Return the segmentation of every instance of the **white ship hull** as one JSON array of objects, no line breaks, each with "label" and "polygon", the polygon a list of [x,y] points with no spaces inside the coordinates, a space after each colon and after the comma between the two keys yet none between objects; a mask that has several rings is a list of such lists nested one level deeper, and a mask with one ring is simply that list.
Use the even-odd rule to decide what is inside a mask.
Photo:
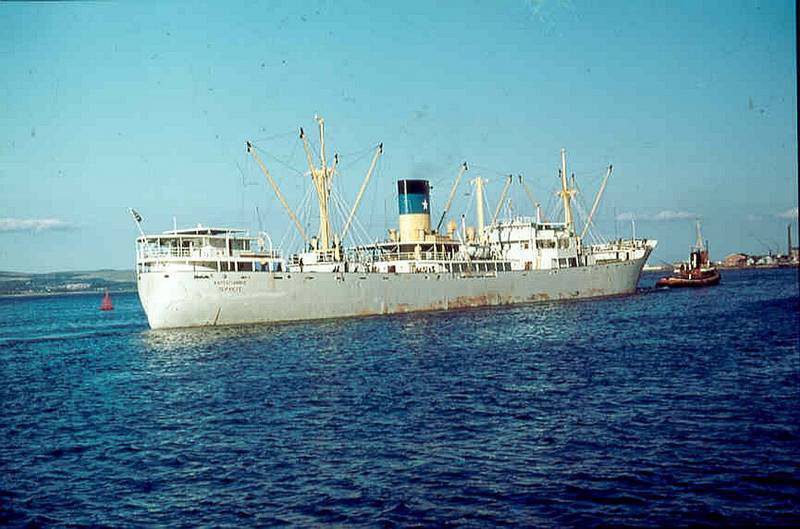
[{"label": "white ship hull", "polygon": [[152,329],[276,322],[385,314],[574,299],[620,295],[635,292],[642,268],[650,252],[649,248],[641,257],[621,262],[547,270],[493,272],[469,275],[436,273],[389,274],[371,273],[224,272],[162,271],[140,272],[137,276],[139,296]]}]

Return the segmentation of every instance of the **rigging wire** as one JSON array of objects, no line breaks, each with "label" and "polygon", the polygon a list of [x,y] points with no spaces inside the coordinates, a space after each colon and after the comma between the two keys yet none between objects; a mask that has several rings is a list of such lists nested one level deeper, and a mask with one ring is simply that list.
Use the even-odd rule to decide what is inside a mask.
[{"label": "rigging wire", "polygon": [[[306,222],[309,208],[307,204],[310,200],[311,192],[310,187],[306,192],[303,198],[297,208],[299,221],[302,226],[308,227]],[[278,247],[283,247],[284,242],[287,242],[287,237],[291,235],[291,236],[286,247],[294,247],[295,241],[299,236],[296,230],[290,222],[281,239],[281,245]]]},{"label": "rigging wire", "polygon": [[[584,215],[585,221],[591,221],[587,229],[589,234],[595,242],[606,243],[606,238],[599,231],[593,219],[589,219],[586,212],[589,211],[586,202],[582,199],[583,194],[576,182],[575,186],[579,193],[579,198],[578,196],[579,203],[583,210],[581,214]],[[608,169],[606,167],[606,172]]]},{"label": "rigging wire", "polygon": [[551,219],[555,219],[560,217],[563,218],[564,214],[563,208],[563,204],[559,197],[557,193],[553,194],[551,193],[548,201],[546,210],[547,218]]},{"label": "rigging wire", "polygon": [[[342,219],[342,207],[339,190],[332,188],[329,197],[330,198],[329,203],[329,213],[329,219],[331,231],[335,233],[339,231],[336,226],[337,219],[342,227],[344,223]],[[332,218],[331,212],[337,214],[339,218]]]},{"label": "rigging wire", "polygon": [[[370,154],[374,152],[375,148],[374,146],[366,149],[345,154],[339,154],[339,158],[340,162],[343,160],[347,160],[348,163],[340,163],[340,168],[347,169],[351,167],[355,164],[363,159]],[[348,160],[349,156],[355,156],[352,160]]]},{"label": "rigging wire", "polygon": [[252,142],[264,142],[274,140],[272,139],[285,138],[297,134],[295,130],[293,130],[288,132],[280,133],[275,134],[261,138],[255,138],[250,141]]},{"label": "rigging wire", "polygon": [[357,215],[354,215],[353,221],[355,229],[360,230],[361,244],[368,244],[370,241],[370,237],[368,232],[363,225]]},{"label": "rigging wire", "polygon": [[[371,187],[373,188],[365,191],[365,193],[369,193],[369,197],[373,195],[372,189],[378,188],[378,182],[380,182],[380,177],[381,171],[382,161],[379,159],[374,171],[373,179],[376,183],[376,185]],[[372,204],[370,204],[369,213],[367,224],[368,228],[374,229],[374,216],[376,204],[378,201],[373,199],[368,201]]]},{"label": "rigging wire", "polygon": [[[468,198],[466,199],[464,208],[461,214],[458,218],[460,223],[461,218],[469,219],[468,215],[472,210],[472,194],[474,191],[474,186],[470,186],[469,192],[464,195]],[[460,230],[460,225],[459,228]]]},{"label": "rigging wire", "polygon": [[510,171],[503,171],[488,167],[472,163],[469,163],[471,169],[481,170],[485,174],[488,172],[494,176],[498,176],[505,177]]},{"label": "rigging wire", "polygon": [[270,153],[264,149],[253,143],[251,143],[252,147],[256,149],[260,153],[268,158],[276,161],[298,175],[303,176],[305,174],[294,167],[284,160]]},{"label": "rigging wire", "polygon": [[[339,182],[342,178],[334,180],[334,186],[338,196],[333,198],[339,202],[338,206],[343,208],[344,218],[340,227],[342,230],[349,216],[351,207]],[[364,242],[369,240],[368,230],[364,226],[357,212],[354,212],[350,230],[360,230],[361,234],[353,231],[347,234],[354,240],[360,236],[364,236]],[[375,153],[376,145],[371,147],[352,152],[356,157],[345,164],[340,164],[339,167],[345,169],[352,167],[357,163],[364,160],[369,155]],[[380,157],[373,171],[373,175],[365,190],[365,194],[373,188],[372,181],[379,179],[382,167],[382,157]],[[374,200],[370,200],[373,202],[370,214],[371,221],[374,210]],[[342,155],[338,156],[341,162]]]},{"label": "rigging wire", "polygon": [[[334,188],[331,192],[330,196],[333,200],[332,201],[334,211],[339,215],[340,229],[343,229],[345,223],[348,215],[348,207],[343,197],[338,189]],[[351,239],[357,244],[355,237],[352,233],[348,233]],[[345,241],[339,241],[344,245]]]}]

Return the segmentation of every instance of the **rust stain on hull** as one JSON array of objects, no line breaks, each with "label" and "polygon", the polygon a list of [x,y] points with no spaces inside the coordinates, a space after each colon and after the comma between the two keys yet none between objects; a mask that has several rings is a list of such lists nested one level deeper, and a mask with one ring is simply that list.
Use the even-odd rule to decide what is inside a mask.
[{"label": "rust stain on hull", "polygon": [[537,302],[546,301],[550,300],[550,295],[546,293],[539,293],[533,295],[528,298],[528,301],[533,302]]},{"label": "rust stain on hull", "polygon": [[484,294],[485,295],[469,296],[460,296],[452,299],[449,303],[452,308],[479,307],[493,304],[490,295]]}]

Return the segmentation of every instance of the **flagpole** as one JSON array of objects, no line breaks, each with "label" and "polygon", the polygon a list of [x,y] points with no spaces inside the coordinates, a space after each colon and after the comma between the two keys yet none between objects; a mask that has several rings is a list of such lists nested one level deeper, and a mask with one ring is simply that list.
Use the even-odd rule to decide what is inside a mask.
[{"label": "flagpole", "polygon": [[133,218],[135,223],[142,238],[146,238],[144,231],[143,232],[140,222],[141,224],[142,217],[132,208],[128,208],[129,213],[130,213]]}]

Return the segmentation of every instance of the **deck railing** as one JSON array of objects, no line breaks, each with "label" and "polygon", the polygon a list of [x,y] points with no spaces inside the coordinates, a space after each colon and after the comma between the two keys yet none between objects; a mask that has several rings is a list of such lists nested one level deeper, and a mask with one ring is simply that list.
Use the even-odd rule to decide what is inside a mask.
[{"label": "deck railing", "polygon": [[352,256],[347,255],[355,260],[362,261],[450,261],[459,260],[454,253],[446,252],[421,251],[423,252],[391,252],[381,253],[359,252],[354,252]]},{"label": "deck railing", "polygon": [[231,255],[224,249],[204,247],[205,248],[187,248],[160,246],[139,246],[137,249],[137,254],[141,260],[163,259],[197,259],[212,260],[251,259],[255,260],[266,259],[276,259],[280,258],[280,252],[277,250],[271,250],[254,252],[247,250],[234,250]]}]

